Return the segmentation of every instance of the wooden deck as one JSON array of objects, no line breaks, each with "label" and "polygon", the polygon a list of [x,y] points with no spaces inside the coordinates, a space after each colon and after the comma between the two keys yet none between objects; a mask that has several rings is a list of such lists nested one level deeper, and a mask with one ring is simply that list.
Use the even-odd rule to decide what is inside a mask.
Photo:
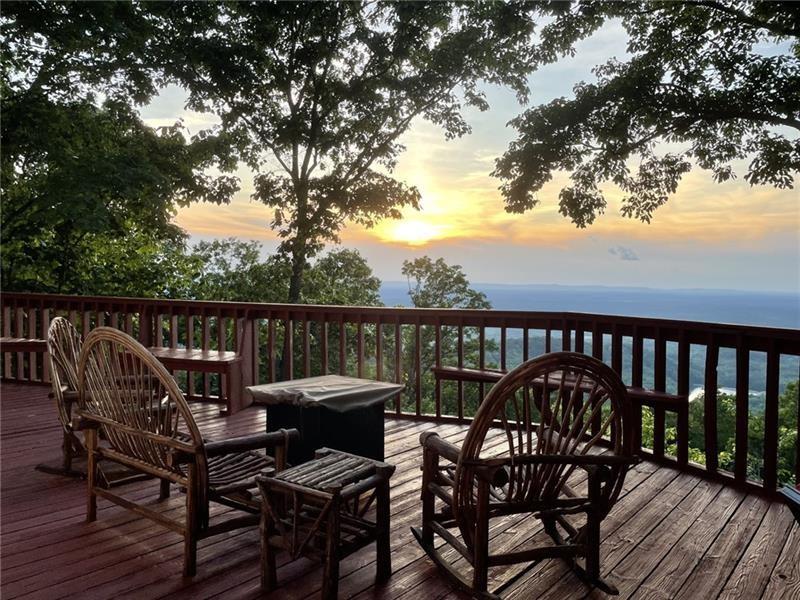
[{"label": "wooden deck", "polygon": [[[2,384],[0,391],[2,482],[0,557],[0,595],[5,600],[16,598],[222,598],[226,600],[260,597],[256,530],[236,531],[199,543],[198,575],[190,580],[181,578],[182,544],[179,536],[100,499],[97,523],[85,524],[85,483],[33,471],[36,463],[57,460],[60,434],[45,387]],[[786,507],[670,469],[643,462],[628,477],[623,495],[604,525],[603,564],[607,575],[620,589],[622,598],[800,598],[800,530]],[[419,432],[432,428],[457,443],[466,433],[463,426],[388,420],[386,424],[386,457],[399,467],[392,481],[393,576],[385,586],[374,588],[374,549],[368,548],[342,562],[340,592],[341,598],[457,598],[414,541],[408,527],[419,523]],[[592,598],[604,595],[583,586],[560,562],[552,560],[522,567],[506,567],[492,571],[490,588],[499,590],[503,598]],[[254,406],[224,420],[213,406],[196,406],[200,427],[210,438],[263,430],[265,413]],[[322,570],[305,559],[288,564],[284,556],[277,573],[283,587],[269,597],[297,599],[317,596]],[[535,519],[502,521],[491,530],[493,548],[511,548],[543,537]],[[156,501],[158,485],[150,481],[131,485],[131,495]],[[184,498],[176,492],[162,509],[180,514]]]}]

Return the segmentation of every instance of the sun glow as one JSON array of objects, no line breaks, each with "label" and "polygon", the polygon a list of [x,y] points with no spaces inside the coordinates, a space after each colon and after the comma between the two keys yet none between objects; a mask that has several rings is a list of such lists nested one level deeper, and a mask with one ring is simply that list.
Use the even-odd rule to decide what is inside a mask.
[{"label": "sun glow", "polygon": [[411,219],[406,218],[396,221],[385,221],[377,228],[376,232],[383,241],[407,244],[411,246],[420,246],[432,241],[448,237],[447,228],[445,225],[437,224],[420,219]]}]

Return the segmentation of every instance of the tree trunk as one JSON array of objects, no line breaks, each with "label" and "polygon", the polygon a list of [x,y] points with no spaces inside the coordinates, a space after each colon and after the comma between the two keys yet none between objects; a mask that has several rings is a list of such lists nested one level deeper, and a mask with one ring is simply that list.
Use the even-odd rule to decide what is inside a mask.
[{"label": "tree trunk", "polygon": [[302,286],[305,267],[305,249],[297,241],[293,246],[292,250],[290,283],[287,302],[291,304],[295,304],[299,303]]}]

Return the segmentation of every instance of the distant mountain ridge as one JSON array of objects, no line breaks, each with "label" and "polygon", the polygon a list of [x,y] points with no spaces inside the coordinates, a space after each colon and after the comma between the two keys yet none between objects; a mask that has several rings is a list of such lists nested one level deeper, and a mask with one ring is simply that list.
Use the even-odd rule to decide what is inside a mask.
[{"label": "distant mountain ridge", "polygon": [[[800,294],[786,292],[697,289],[662,289],[638,287],[574,286],[541,284],[489,284],[475,283],[472,287],[486,294],[494,309],[507,310],[561,311],[686,320],[791,328],[800,328]],[[389,306],[410,306],[407,282],[383,282],[381,289],[382,301]]]}]

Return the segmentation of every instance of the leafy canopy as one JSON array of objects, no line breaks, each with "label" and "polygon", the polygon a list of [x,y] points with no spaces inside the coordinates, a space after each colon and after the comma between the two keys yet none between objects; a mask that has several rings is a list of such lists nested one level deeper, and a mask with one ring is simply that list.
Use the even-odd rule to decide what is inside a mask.
[{"label": "leafy canopy", "polygon": [[[226,202],[237,188],[237,179],[226,175],[212,176],[206,173],[212,165],[226,172],[235,166],[224,140],[204,132],[188,142],[181,124],[156,130],[143,123],[131,105],[147,99],[157,87],[149,46],[153,31],[132,3],[85,3],[5,2],[0,20],[0,56],[3,66],[0,82],[2,206],[3,227],[2,284],[5,289],[88,293],[96,288],[93,277],[109,283],[109,290],[126,290],[137,295],[168,294],[168,271],[156,281],[146,277],[138,288],[134,282],[142,270],[142,256],[150,256],[158,263],[153,245],[164,244],[167,255],[184,243],[184,233],[171,223],[176,206],[196,201]],[[128,251],[118,252],[122,239]],[[103,270],[114,277],[102,277]]]},{"label": "leafy canopy", "polygon": [[480,79],[510,86],[523,99],[527,92],[525,76],[532,63],[525,50],[533,25],[528,13],[535,4],[414,2],[238,3],[176,3],[148,5],[151,20],[157,23],[167,75],[188,89],[190,109],[218,114],[224,130],[236,141],[240,155],[256,172],[254,198],[275,210],[272,225],[283,239],[281,250],[292,257],[289,301],[298,301],[306,260],[335,239],[346,221],[372,225],[377,219],[400,216],[399,207],[419,205],[419,190],[393,178],[390,173],[402,148],[399,139],[418,115],[441,126],[449,138],[463,135],[470,130],[461,113],[462,104],[485,109],[488,105],[477,84]]},{"label": "leafy canopy", "polygon": [[592,223],[607,205],[601,184],[611,182],[623,190],[622,213],[649,223],[655,210],[666,202],[693,163],[710,171],[718,183],[735,177],[733,162],[749,160],[743,178],[750,183],[791,189],[795,174],[800,172],[800,26],[797,6],[789,2],[736,1],[726,2],[696,0],[683,2],[579,2],[548,26],[546,34],[559,38],[567,46],[588,34],[604,19],[620,18],[629,36],[627,60],[613,59],[595,68],[596,82],[577,84],[574,99],[559,98],[531,109],[512,121],[519,134],[496,164],[494,175],[504,180],[501,189],[509,212],[524,212],[539,203],[536,194],[552,177],[553,170],[570,171],[571,183],[560,191],[560,212],[581,228]]}]

